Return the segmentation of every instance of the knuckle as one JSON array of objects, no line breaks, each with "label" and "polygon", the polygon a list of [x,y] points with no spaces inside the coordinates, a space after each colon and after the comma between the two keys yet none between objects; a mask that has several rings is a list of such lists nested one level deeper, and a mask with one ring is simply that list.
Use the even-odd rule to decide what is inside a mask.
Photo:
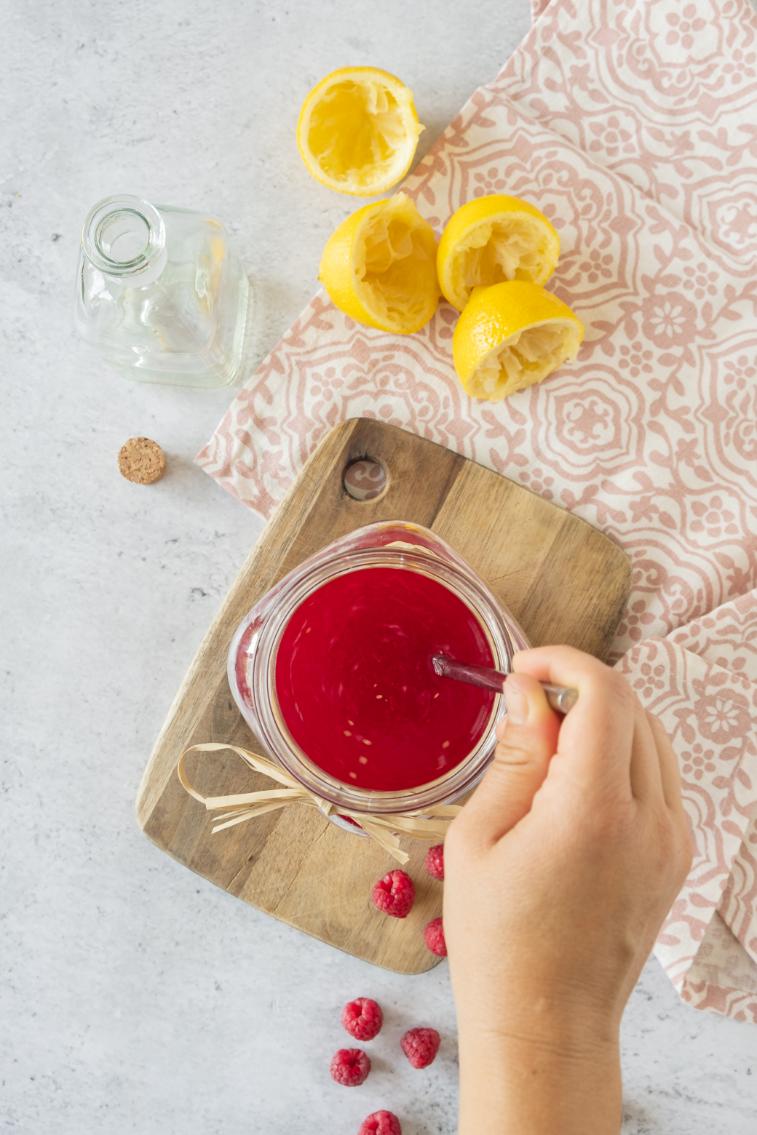
[{"label": "knuckle", "polygon": [[632,835],[636,820],[633,805],[620,797],[609,787],[594,798],[594,806],[585,813],[581,823],[583,835],[592,846],[599,846],[607,848],[626,845]]},{"label": "knuckle", "polygon": [[647,719],[651,729],[655,743],[658,749],[663,758],[669,761],[677,768],[677,759],[670,735],[667,728],[660,719],[659,717],[650,711],[645,711]]},{"label": "knuckle", "polygon": [[595,657],[567,644],[559,644],[547,646],[530,648],[516,653],[513,659],[513,669],[518,672],[529,666],[531,662],[546,663],[562,674],[561,680],[573,682],[577,685],[584,686],[595,680],[602,680],[605,675],[612,672],[608,666]]},{"label": "knuckle", "polygon": [[465,822],[465,813],[461,812],[451,823],[448,827],[444,840],[444,849],[445,861],[451,856],[456,855],[459,849],[460,843],[464,840]]},{"label": "knuckle", "polygon": [[682,822],[680,826],[678,842],[680,869],[683,879],[688,875],[692,867],[696,853],[696,846],[693,835],[688,820],[684,814]]},{"label": "knuckle", "polygon": [[666,809],[655,816],[653,850],[654,867],[661,877],[671,879],[680,887],[690,871],[693,859],[693,845],[689,831]]},{"label": "knuckle", "polygon": [[601,836],[603,841],[617,843],[624,845],[631,839],[636,823],[636,813],[634,804],[631,800],[611,798],[611,805],[602,813],[594,816],[595,831]]},{"label": "knuckle", "polygon": [[631,710],[635,708],[637,699],[633,690],[628,681],[619,671],[608,669],[603,679],[607,693],[617,707],[621,709]]},{"label": "knuckle", "polygon": [[644,710],[646,717],[655,735],[666,741],[668,740],[668,735],[665,727],[657,714],[650,710]]},{"label": "knuckle", "polygon": [[465,809],[452,821],[448,828],[444,840],[445,867],[453,866],[464,857],[470,844],[471,832],[470,822]]},{"label": "knuckle", "polygon": [[666,811],[660,810],[655,819],[655,842],[661,858],[666,862],[671,861],[677,854],[676,838],[673,824]]},{"label": "knuckle", "polygon": [[505,767],[509,770],[514,768],[533,765],[535,757],[533,750],[526,740],[517,737],[511,729],[497,745],[495,757],[491,767],[493,769]]}]

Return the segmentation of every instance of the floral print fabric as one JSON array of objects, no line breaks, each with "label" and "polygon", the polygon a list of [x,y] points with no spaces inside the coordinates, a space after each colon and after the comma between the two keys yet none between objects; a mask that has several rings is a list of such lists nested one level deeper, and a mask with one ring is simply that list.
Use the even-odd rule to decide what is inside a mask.
[{"label": "floral print fabric", "polygon": [[632,593],[614,648],[647,706],[662,715],[674,738],[697,842],[697,863],[658,943],[657,954],[682,995],[693,1004],[757,1019],[755,829],[747,819],[757,777],[748,743],[753,731],[755,664],[743,645],[754,619],[757,435],[755,130],[750,109],[757,104],[755,19],[747,0],[554,0],[535,3],[532,31],[494,80],[477,90],[403,186],[438,231],[462,201],[499,190],[527,197],[542,208],[560,232],[563,255],[550,285],[585,321],[588,335],[577,360],[543,383],[498,404],[475,403],[461,391],[451,364],[451,337],[456,315],[446,304],[420,334],[399,338],[357,326],[318,293],[237,396],[198,460],[230,493],[267,518],[329,427],[360,414],[403,426],[487,465],[581,516],[622,544],[632,561]]}]

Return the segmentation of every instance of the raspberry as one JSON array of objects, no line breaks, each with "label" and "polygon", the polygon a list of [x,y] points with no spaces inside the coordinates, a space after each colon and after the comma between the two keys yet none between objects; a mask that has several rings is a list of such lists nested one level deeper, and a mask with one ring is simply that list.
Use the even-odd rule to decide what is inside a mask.
[{"label": "raspberry", "polygon": [[428,923],[424,930],[424,939],[427,947],[430,951],[438,956],[443,957],[447,956],[447,951],[443,927],[443,922],[441,917],[437,917]]},{"label": "raspberry", "polygon": [[342,1012],[341,1021],[344,1028],[357,1040],[366,1041],[373,1039],[379,1032],[383,1023],[383,1016],[381,1008],[376,1001],[369,998],[360,997],[346,1004]]},{"label": "raspberry", "polygon": [[424,1027],[409,1029],[401,1039],[402,1050],[413,1067],[417,1069],[425,1068],[434,1061],[440,1045],[440,1035],[436,1029]]},{"label": "raspberry", "polygon": [[415,896],[415,889],[412,881],[405,871],[397,869],[388,873],[374,885],[371,896],[374,906],[382,912],[397,918],[405,918],[412,908]]},{"label": "raspberry", "polygon": [[338,1083],[344,1086],[358,1086],[364,1082],[370,1071],[371,1063],[367,1054],[360,1049],[339,1049],[331,1060],[330,1072],[333,1079]]},{"label": "raspberry", "polygon": [[399,1119],[392,1113],[386,1110],[380,1110],[369,1115],[363,1122],[357,1135],[403,1135]]},{"label": "raspberry", "polygon": [[443,844],[432,846],[427,852],[424,863],[425,868],[429,875],[438,880],[444,880],[444,849]]}]

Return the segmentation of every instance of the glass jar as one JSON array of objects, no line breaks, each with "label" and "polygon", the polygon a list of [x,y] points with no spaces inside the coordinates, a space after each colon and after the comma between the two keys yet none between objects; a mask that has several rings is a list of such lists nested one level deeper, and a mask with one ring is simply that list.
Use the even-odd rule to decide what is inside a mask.
[{"label": "glass jar", "polygon": [[138,197],[124,195],[107,198],[95,205],[84,222],[76,288],[76,324],[83,338],[97,347],[105,361],[130,377],[143,381],[207,388],[232,384],[238,377],[242,363],[250,284],[221,223],[211,216],[167,206],[156,207]]},{"label": "glass jar", "polygon": [[360,529],[328,545],[285,577],[256,604],[236,630],[228,653],[228,678],[232,695],[246,722],[272,758],[314,794],[352,813],[391,814],[422,810],[433,805],[450,802],[474,786],[494,753],[496,724],[505,711],[502,697],[495,697],[488,722],[477,743],[462,761],[438,779],[414,788],[397,791],[366,789],[336,780],[308,758],[289,733],[278,704],[275,682],[276,651],[287,623],[297,607],[320,586],[342,574],[370,567],[393,567],[422,573],[442,584],[467,605],[485,634],[497,669],[508,672],[513,654],[528,645],[525,635],[511,614],[503,608],[466,562],[435,533],[419,525],[399,521],[378,523]]}]

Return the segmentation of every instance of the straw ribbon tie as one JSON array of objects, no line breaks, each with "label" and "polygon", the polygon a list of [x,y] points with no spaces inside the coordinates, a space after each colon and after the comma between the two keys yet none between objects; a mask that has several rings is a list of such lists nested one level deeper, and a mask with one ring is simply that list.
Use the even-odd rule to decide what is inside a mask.
[{"label": "straw ribbon tie", "polygon": [[[246,821],[296,803],[315,807],[327,818],[336,813],[355,821],[363,831],[397,861],[405,865],[410,856],[401,848],[398,833],[415,839],[442,840],[449,824],[461,809],[459,805],[442,804],[428,807],[424,811],[385,815],[357,812],[330,803],[309,790],[278,764],[241,747],[225,743],[205,743],[191,746],[181,754],[176,767],[178,778],[184,790],[213,814],[212,832],[216,833]],[[267,777],[282,787],[224,796],[205,796],[190,783],[185,764],[186,757],[191,753],[216,753],[223,751],[233,751],[251,770]]]}]

